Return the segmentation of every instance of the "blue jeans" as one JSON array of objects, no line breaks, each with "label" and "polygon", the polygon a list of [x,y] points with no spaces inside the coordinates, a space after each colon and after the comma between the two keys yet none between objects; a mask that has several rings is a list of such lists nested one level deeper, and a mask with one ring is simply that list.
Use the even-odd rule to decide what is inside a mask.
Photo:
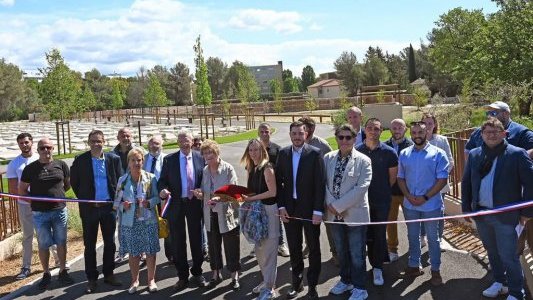
[{"label": "blue jeans", "polygon": [[[441,252],[438,233],[439,221],[428,221],[423,222],[426,232],[432,271],[439,271],[441,262]],[[420,236],[421,232],[421,223],[418,222],[407,223],[409,247],[409,255],[408,266],[417,268],[421,266],[420,258],[421,258]],[[405,220],[412,220],[437,217],[441,217],[443,214],[443,210],[439,209],[432,211],[426,212],[408,209],[404,207],[403,209]]]},{"label": "blue jeans", "polygon": [[493,275],[494,281],[508,285],[509,289],[509,294],[519,299],[524,299],[524,294],[522,289],[524,281],[522,270],[517,252],[517,235],[515,229],[515,225],[506,224],[501,222],[499,216],[495,215],[487,215],[474,218],[479,235],[484,247],[487,251]]},{"label": "blue jeans", "polygon": [[37,234],[38,248],[41,250],[47,250],[51,245],[65,246],[67,241],[67,222],[68,218],[67,209],[66,207],[62,209],[47,211],[33,211],[33,218],[35,230]]},{"label": "blue jeans", "polygon": [[359,289],[365,289],[366,275],[366,236],[367,226],[347,226],[340,222],[337,224],[331,224],[331,230],[337,254],[337,258],[340,266],[340,277],[342,282],[346,284],[352,284]]}]

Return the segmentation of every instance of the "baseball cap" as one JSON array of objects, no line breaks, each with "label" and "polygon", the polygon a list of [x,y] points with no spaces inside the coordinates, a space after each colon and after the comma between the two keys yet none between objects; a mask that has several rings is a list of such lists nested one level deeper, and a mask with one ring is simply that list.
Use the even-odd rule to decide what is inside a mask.
[{"label": "baseball cap", "polygon": [[501,110],[505,111],[510,112],[510,108],[508,104],[504,102],[500,101],[497,101],[485,106],[485,109],[492,110]]}]

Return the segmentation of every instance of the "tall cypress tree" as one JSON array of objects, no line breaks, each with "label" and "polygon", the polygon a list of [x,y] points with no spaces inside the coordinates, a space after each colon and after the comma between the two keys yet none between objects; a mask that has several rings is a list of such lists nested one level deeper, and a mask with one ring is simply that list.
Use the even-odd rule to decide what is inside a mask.
[{"label": "tall cypress tree", "polygon": [[410,44],[408,56],[408,70],[409,82],[412,82],[416,80],[417,79],[416,70],[416,66],[415,62],[414,51],[412,45]]}]

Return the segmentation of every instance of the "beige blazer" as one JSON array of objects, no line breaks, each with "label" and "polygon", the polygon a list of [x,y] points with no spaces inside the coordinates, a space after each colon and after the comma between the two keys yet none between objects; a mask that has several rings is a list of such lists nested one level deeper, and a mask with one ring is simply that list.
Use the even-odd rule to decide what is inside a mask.
[{"label": "beige blazer", "polygon": [[207,203],[212,196],[211,185],[211,180],[213,183],[214,191],[225,185],[232,184],[238,184],[236,173],[232,165],[220,159],[220,163],[216,175],[212,177],[209,170],[208,166],[204,167],[201,187],[203,194],[203,202],[204,223],[207,231],[211,231],[211,211],[218,213],[218,224],[220,233],[225,233],[239,226],[239,211],[240,205],[236,202],[218,202],[213,209]]},{"label": "beige blazer", "polygon": [[[337,200],[333,195],[333,182],[337,157],[339,150],[332,151],[325,155],[324,158],[326,173],[326,181],[325,202],[326,206],[330,204],[341,214],[345,222],[370,222],[368,195],[368,190],[372,176],[371,160],[368,157],[354,149],[353,149],[342,178],[340,190],[340,196]],[[333,221],[335,216],[326,209],[326,221]]]}]

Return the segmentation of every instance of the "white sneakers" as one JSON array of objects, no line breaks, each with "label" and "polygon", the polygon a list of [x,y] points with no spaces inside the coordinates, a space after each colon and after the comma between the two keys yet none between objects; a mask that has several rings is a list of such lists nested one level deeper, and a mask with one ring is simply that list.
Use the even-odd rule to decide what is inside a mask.
[{"label": "white sneakers", "polygon": [[350,300],[364,300],[368,298],[368,294],[366,290],[363,290],[355,288],[352,291],[351,295],[349,299]]},{"label": "white sneakers", "polygon": [[399,259],[399,255],[398,254],[393,252],[389,252],[389,257],[390,263],[391,263],[398,260]]},{"label": "white sneakers", "polygon": [[331,287],[330,293],[334,295],[341,295],[348,291],[355,289],[353,288],[355,287],[351,284],[346,284],[339,280],[336,285],[332,288]]},{"label": "white sneakers", "polygon": [[[499,296],[500,295],[507,294],[508,292],[508,288],[501,283],[497,282],[494,282],[491,286],[482,292],[483,296],[490,298],[495,298]],[[512,296],[508,295],[510,296],[506,299],[517,299]],[[513,298],[508,298],[511,297]]]},{"label": "white sneakers", "polygon": [[382,286],[384,283],[383,275],[382,270],[377,268],[373,268],[373,281],[374,285],[378,286]]}]

